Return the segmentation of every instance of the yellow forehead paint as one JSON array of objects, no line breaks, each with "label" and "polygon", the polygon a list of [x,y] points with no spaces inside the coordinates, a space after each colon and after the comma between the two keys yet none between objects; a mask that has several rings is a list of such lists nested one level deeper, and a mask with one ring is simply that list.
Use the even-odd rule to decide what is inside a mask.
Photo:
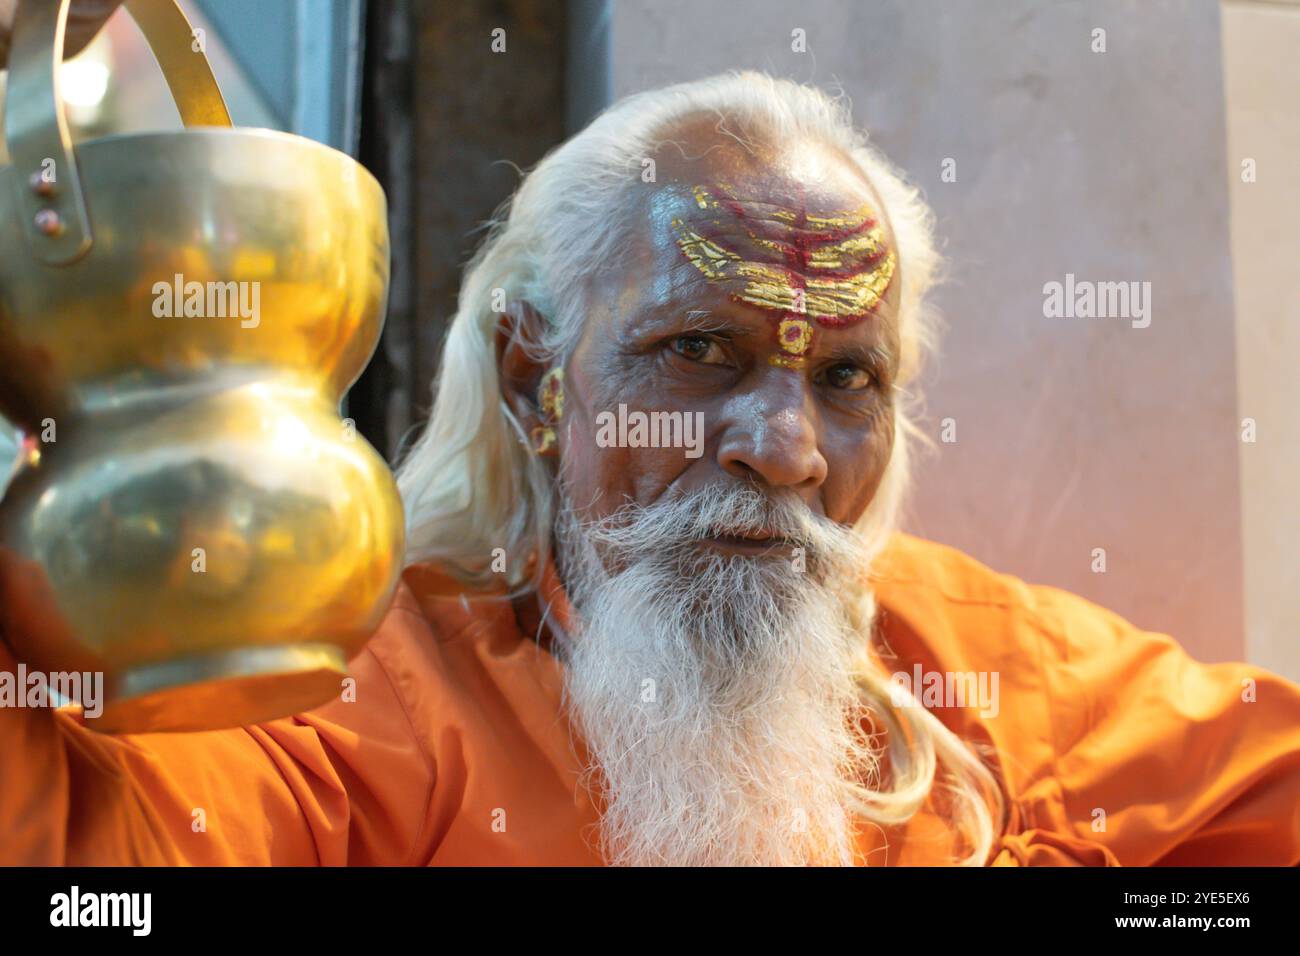
[{"label": "yellow forehead paint", "polygon": [[745,232],[754,245],[783,259],[784,265],[749,262],[740,253],[676,218],[672,222],[680,251],[710,281],[744,283],[732,296],[742,302],[781,313],[775,330],[781,354],[770,357],[772,364],[790,368],[803,367],[816,330],[809,319],[824,327],[844,327],[866,318],[884,296],[896,272],[896,254],[886,246],[882,229],[869,206],[832,216],[812,216],[801,210],[778,209],[760,218],[753,203],[742,203],[725,194],[722,199],[705,186],[695,186],[692,192],[698,209],[726,211],[751,225]]}]

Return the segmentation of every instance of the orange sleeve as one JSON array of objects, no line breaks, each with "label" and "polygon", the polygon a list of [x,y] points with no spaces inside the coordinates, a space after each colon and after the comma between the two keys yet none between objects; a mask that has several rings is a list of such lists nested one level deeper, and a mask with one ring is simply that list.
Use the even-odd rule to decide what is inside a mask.
[{"label": "orange sleeve", "polygon": [[[429,854],[427,827],[435,773],[391,675],[409,641],[427,638],[418,615],[390,612],[379,632],[349,666],[356,683],[356,701],[337,699],[309,713],[249,727],[201,733],[105,736],[82,725],[79,711],[0,707],[0,865],[373,865],[421,863]],[[15,670],[13,655],[0,640],[0,670]]]},{"label": "orange sleeve", "polygon": [[1192,658],[1169,636],[1141,631],[1118,616],[1079,597],[1048,587],[1033,587],[1053,750],[1055,769],[1023,802],[1026,831],[1005,843],[997,862],[1056,862],[1058,857],[1127,865],[1292,865],[1300,863],[1300,686],[1260,668],[1241,663],[1203,664]]}]

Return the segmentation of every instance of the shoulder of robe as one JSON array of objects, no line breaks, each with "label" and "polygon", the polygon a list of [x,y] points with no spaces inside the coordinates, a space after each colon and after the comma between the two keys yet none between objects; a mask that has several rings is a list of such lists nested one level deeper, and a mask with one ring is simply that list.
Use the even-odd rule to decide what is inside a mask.
[{"label": "shoulder of robe", "polygon": [[418,617],[427,631],[429,639],[441,645],[488,638],[490,643],[514,643],[521,635],[512,597],[504,584],[484,589],[475,589],[432,562],[409,565],[404,571],[389,614]]},{"label": "shoulder of robe", "polygon": [[[505,591],[474,592],[445,572],[427,563],[406,567],[382,623],[367,644],[363,655],[375,659],[416,726],[430,726],[473,702],[465,699],[468,684],[482,671],[484,657],[504,656],[524,642],[511,601]],[[355,672],[360,656],[350,664]]]},{"label": "shoulder of robe", "polygon": [[1077,688],[1069,695],[1054,693],[1062,660],[1104,656],[1110,619],[1123,620],[1081,598],[995,571],[952,547],[897,532],[874,563],[869,578],[878,606],[876,637],[883,660],[890,673],[907,675],[912,686],[919,666],[924,680],[934,674],[945,680],[955,675],[973,675],[990,693],[988,706],[937,707],[932,713],[961,737],[989,745],[996,751],[999,773],[1011,794],[1020,794],[1052,775],[1063,743],[1055,729],[1063,722],[1072,724],[1087,713],[1087,698]]},{"label": "shoulder of robe", "polygon": [[1058,639],[1067,628],[1051,590],[1031,585],[1011,575],[999,573],[952,547],[896,532],[870,569],[869,581],[877,599],[881,628],[888,639],[909,632],[925,641],[935,655],[956,662],[981,663],[981,657],[1003,658],[1013,645],[1017,647],[1021,670],[1027,662],[1022,654],[1032,651],[1037,662],[1041,641]]},{"label": "shoulder of robe", "polygon": [[1001,659],[1012,644],[1021,652],[1033,652],[1040,666],[1052,661],[1109,652],[1116,641],[1137,632],[1154,641],[1174,644],[1169,636],[1142,632],[1119,615],[1076,594],[1050,586],[1030,584],[1013,575],[997,572],[953,547],[896,532],[871,569],[868,579],[877,597],[883,630],[889,633],[903,626],[912,628],[936,645],[935,650],[958,656],[992,654]]},{"label": "shoulder of robe", "polygon": [[886,588],[914,585],[923,585],[954,601],[985,603],[1006,603],[1026,600],[1025,585],[1019,579],[996,572],[956,548],[901,532],[894,532],[871,569],[871,580],[876,586]]}]

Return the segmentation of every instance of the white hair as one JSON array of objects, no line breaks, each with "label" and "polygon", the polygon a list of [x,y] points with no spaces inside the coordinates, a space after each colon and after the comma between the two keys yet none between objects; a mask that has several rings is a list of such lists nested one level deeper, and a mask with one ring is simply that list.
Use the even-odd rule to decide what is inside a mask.
[{"label": "white hair", "polygon": [[[491,571],[494,549],[504,549],[509,583],[526,589],[529,557],[548,555],[556,509],[555,488],[541,461],[531,453],[522,427],[503,398],[497,370],[495,335],[502,302],[527,301],[546,321],[541,347],[552,364],[563,365],[580,337],[585,314],[581,290],[614,255],[628,222],[621,214],[641,185],[642,162],[664,144],[668,131],[695,117],[715,115],[721,129],[754,131],[770,142],[809,140],[837,148],[859,168],[879,196],[894,236],[898,260],[900,358],[894,406],[895,443],[878,491],[855,529],[865,543],[864,566],[873,561],[894,528],[908,483],[911,452],[920,435],[912,421],[919,397],[911,388],[934,341],[937,319],[927,300],[940,266],[931,212],[920,193],[853,126],[847,101],[808,86],[754,72],[736,72],[635,94],[613,104],[582,131],[546,155],[489,224],[488,236],[468,265],[441,356],[430,421],[399,466],[397,478],[406,511],[408,563],[438,561],[471,585],[501,579]],[[877,794],[868,818],[883,825],[908,819],[923,803],[936,782],[936,758],[946,766],[956,798],[952,814],[969,850],[958,862],[981,864],[988,857],[1002,808],[1000,791],[984,763],[923,707],[892,708],[888,678],[878,669],[863,670],[860,683],[889,736],[892,787]],[[863,622],[870,627],[875,603],[869,592],[863,595]]]}]

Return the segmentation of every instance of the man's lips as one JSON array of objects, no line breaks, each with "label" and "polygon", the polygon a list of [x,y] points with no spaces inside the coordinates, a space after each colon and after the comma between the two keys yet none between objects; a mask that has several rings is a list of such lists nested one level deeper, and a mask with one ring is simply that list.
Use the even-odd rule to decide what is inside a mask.
[{"label": "man's lips", "polygon": [[726,532],[720,530],[702,539],[702,543],[713,548],[735,553],[758,554],[765,553],[777,549],[789,549],[796,543],[791,539],[779,533],[767,530]]}]

